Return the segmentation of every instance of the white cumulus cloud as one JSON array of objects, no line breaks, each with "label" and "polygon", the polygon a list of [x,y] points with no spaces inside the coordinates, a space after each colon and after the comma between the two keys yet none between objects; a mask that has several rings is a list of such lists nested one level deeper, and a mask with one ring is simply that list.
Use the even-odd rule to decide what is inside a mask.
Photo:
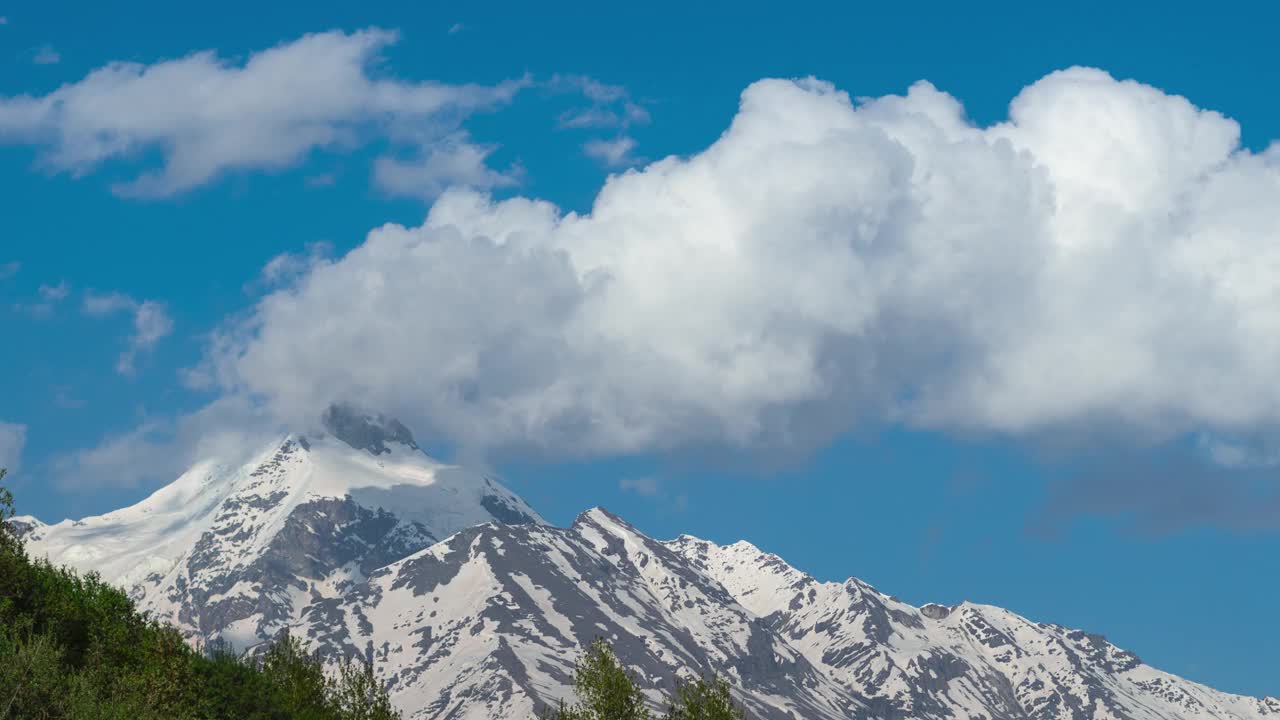
[{"label": "white cumulus cloud", "polygon": [[263,298],[248,321],[228,326],[211,354],[209,369],[226,391],[254,395],[287,420],[310,421],[334,398],[374,405],[469,448],[532,448],[558,455],[592,455],[711,445],[770,450],[809,449],[858,424],[893,424],[930,430],[1022,434],[1065,428],[1121,429],[1147,439],[1191,431],[1229,433],[1280,425],[1280,388],[1271,380],[1280,349],[1280,152],[1241,150],[1237,123],[1154,88],[1077,67],[1044,77],[1014,98],[1006,123],[974,127],[956,99],[922,82],[905,95],[858,101],[820,80],[764,80],[747,88],[731,126],[711,147],[688,158],[667,158],[607,181],[586,215],[520,197],[496,203],[478,192],[446,192],[420,227],[383,226],[343,258],[318,263],[289,287]]},{"label": "white cumulus cloud", "polygon": [[161,166],[117,187],[119,193],[136,196],[163,196],[190,190],[232,170],[278,170],[296,165],[314,150],[352,147],[373,131],[395,137],[400,131],[419,136],[429,128],[451,129],[467,113],[505,102],[524,84],[523,80],[487,86],[402,81],[375,75],[379,51],[397,40],[394,32],[372,29],[352,33],[332,32],[314,34],[252,54],[241,64],[208,51],[150,64],[115,61],[45,95],[0,97],[0,143],[27,143],[45,148],[41,159],[48,168],[83,176],[109,160],[131,157],[156,149],[164,159]]}]

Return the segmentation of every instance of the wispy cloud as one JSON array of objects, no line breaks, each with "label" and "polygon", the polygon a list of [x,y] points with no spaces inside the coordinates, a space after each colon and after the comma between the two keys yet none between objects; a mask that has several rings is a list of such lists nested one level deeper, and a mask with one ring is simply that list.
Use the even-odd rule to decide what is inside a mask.
[{"label": "wispy cloud", "polygon": [[332,172],[326,172],[307,176],[304,181],[307,186],[313,188],[320,188],[331,187],[337,183],[337,174]]},{"label": "wispy cloud", "polygon": [[264,265],[256,279],[245,286],[246,293],[255,293],[267,290],[273,290],[286,285],[305,275],[319,264],[330,260],[333,255],[333,244],[325,241],[319,241],[308,244],[303,252],[295,253],[283,253],[274,257]]},{"label": "wispy cloud", "polygon": [[0,265],[0,280],[6,280],[16,275],[21,268],[21,263],[18,261],[13,261],[1,264]]},{"label": "wispy cloud", "polygon": [[1140,535],[1161,536],[1191,527],[1216,527],[1239,533],[1273,532],[1280,528],[1280,486],[1276,482],[1274,466],[1223,466],[1210,450],[1203,455],[1186,446],[1165,446],[1153,448],[1117,447],[1090,450],[1086,458],[1051,484],[1044,507],[1027,525],[1032,534],[1054,537],[1064,531],[1077,516],[1108,517]]},{"label": "wispy cloud", "polygon": [[42,300],[49,302],[59,302],[67,297],[70,292],[70,285],[65,281],[60,281],[57,285],[49,285],[43,284],[39,287],[38,292]]},{"label": "wispy cloud", "polygon": [[348,34],[340,32],[314,34],[252,54],[241,64],[207,51],[148,65],[128,62],[110,63],[44,96],[19,95],[0,99],[0,143],[42,146],[41,164],[50,170],[84,176],[109,159],[146,155],[145,150],[158,150],[162,165],[114,188],[122,195],[140,197],[168,196],[193,189],[232,171],[272,171],[295,166],[316,149],[348,150],[376,136],[419,143],[428,135],[448,135],[467,114],[505,103],[529,81],[521,79],[490,86],[398,81],[369,75],[381,51],[398,39],[395,32],[373,29]]},{"label": "wispy cloud", "polygon": [[455,35],[463,31],[465,28],[464,24],[460,22],[452,24],[448,31],[448,35]]},{"label": "wispy cloud", "polygon": [[642,496],[651,497],[657,496],[660,490],[658,481],[652,477],[645,476],[636,478],[624,478],[619,481],[619,489],[625,492],[631,492]]},{"label": "wispy cloud", "polygon": [[674,495],[666,490],[658,479],[650,476],[643,476],[632,478],[624,478],[619,481],[618,486],[621,491],[634,494],[649,499],[670,510],[678,512],[685,512],[688,508],[688,498],[686,493],[678,493]]},{"label": "wispy cloud", "polygon": [[579,75],[557,75],[547,84],[553,91],[578,93],[589,101],[589,105],[569,110],[561,114],[558,123],[561,128],[627,128],[633,125],[646,124],[651,120],[649,112],[641,105],[633,100],[628,89],[623,86],[608,84],[587,76]]},{"label": "wispy cloud", "polygon": [[650,114],[641,107],[633,104],[627,104],[621,111],[602,107],[590,107],[567,111],[560,116],[558,123],[561,128],[572,129],[595,128],[623,128],[640,123],[648,123]]},{"label": "wispy cloud", "polygon": [[38,49],[34,54],[32,58],[33,63],[39,65],[51,65],[59,63],[62,59],[60,53],[50,46],[46,45]]},{"label": "wispy cloud", "polygon": [[48,464],[48,473],[54,485],[66,489],[93,487],[137,487],[169,482],[198,459],[211,456],[224,457],[231,463],[239,459],[248,460],[247,454],[257,450],[263,436],[278,429],[250,404],[235,398],[226,398],[214,402],[197,412],[180,417],[146,416],[133,430],[106,438],[96,446],[55,457]]},{"label": "wispy cloud", "polygon": [[92,291],[87,291],[84,298],[84,310],[87,314],[95,316],[102,316],[125,310],[132,310],[138,305],[137,301],[126,295],[118,292],[98,294]]},{"label": "wispy cloud", "polygon": [[634,139],[628,136],[621,136],[610,140],[598,139],[591,140],[584,144],[584,152],[590,157],[611,168],[616,168],[633,166],[641,163],[644,159],[636,157],[633,153],[637,143]]},{"label": "wispy cloud", "polygon": [[473,144],[463,132],[448,138],[423,143],[407,157],[383,156],[376,161],[374,172],[375,183],[388,194],[433,199],[450,187],[463,187],[484,190],[517,185],[523,172],[518,165],[501,171],[489,166],[488,159],[497,146]]},{"label": "wispy cloud", "polygon": [[644,160],[633,155],[637,142],[626,131],[634,125],[647,124],[651,119],[647,110],[632,99],[629,90],[623,86],[608,84],[587,76],[577,75],[554,76],[549,85],[554,91],[578,93],[590,103],[586,106],[570,109],[559,115],[558,124],[561,129],[615,129],[619,133],[613,138],[593,138],[583,145],[584,152],[607,167],[616,168],[640,164]]},{"label": "wispy cloud", "polygon": [[47,317],[53,314],[57,307],[70,294],[71,286],[64,280],[56,284],[41,284],[37,290],[38,300],[34,302],[20,303],[14,306],[16,310],[38,318]]},{"label": "wispy cloud", "polygon": [[53,388],[53,402],[57,407],[65,409],[78,409],[85,406],[85,402],[75,395],[71,387],[64,385],[60,385]]},{"label": "wispy cloud", "polygon": [[133,331],[129,338],[127,347],[117,359],[116,371],[124,375],[132,375],[135,371],[135,363],[138,355],[151,351],[159,341],[172,332],[173,322],[164,304],[157,301],[147,300],[139,301],[130,296],[116,292],[99,294],[89,290],[84,297],[83,309],[85,313],[92,316],[104,316],[126,311],[132,315]]},{"label": "wispy cloud", "polygon": [[19,467],[23,450],[26,442],[27,426],[22,424],[10,423],[0,421],[0,467],[13,471]]}]

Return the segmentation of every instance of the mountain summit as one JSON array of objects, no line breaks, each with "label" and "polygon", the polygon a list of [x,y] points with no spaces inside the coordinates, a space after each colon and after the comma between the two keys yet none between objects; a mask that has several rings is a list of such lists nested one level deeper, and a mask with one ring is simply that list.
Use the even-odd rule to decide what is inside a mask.
[{"label": "mountain summit", "polygon": [[574,658],[595,638],[604,636],[655,703],[679,674],[716,672],[730,681],[754,720],[1280,720],[1280,699],[1234,696],[1161,672],[1097,635],[1027,619],[997,607],[975,604],[910,606],[858,580],[821,582],[746,542],[723,546],[688,536],[657,542],[602,508],[585,511],[568,529],[549,526],[525,503],[493,479],[427,458],[404,425],[390,418],[336,405],[324,414],[321,433],[283,435],[265,443],[247,464],[207,458],[139,504],[101,516],[47,526],[30,517],[16,521],[31,554],[99,574],[129,591],[145,611],[176,624],[193,640],[225,639],[245,649],[288,629],[327,658],[371,657],[407,718],[483,720],[532,717],[539,708],[570,696]]},{"label": "mountain summit", "polygon": [[396,419],[377,414],[365,413],[349,405],[333,404],[324,412],[321,421],[324,429],[353,448],[367,451],[376,456],[391,452],[388,443],[401,445],[415,450],[419,448],[410,431]]},{"label": "mountain summit", "polygon": [[269,441],[244,465],[208,457],[138,504],[100,516],[45,525],[32,518],[17,518],[31,554],[93,572],[129,591],[144,610],[175,623],[192,637],[225,639],[240,647],[256,644],[298,620],[308,609],[344,593],[375,570],[433,544],[462,529],[488,522],[541,523],[541,518],[525,502],[491,478],[433,460],[421,452],[407,428],[396,420],[333,406],[323,416],[324,433],[288,434]]}]

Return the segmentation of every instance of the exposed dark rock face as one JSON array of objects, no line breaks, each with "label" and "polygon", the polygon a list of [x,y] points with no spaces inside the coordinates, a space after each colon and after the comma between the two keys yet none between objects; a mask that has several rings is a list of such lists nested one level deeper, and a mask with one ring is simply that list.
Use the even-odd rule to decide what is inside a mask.
[{"label": "exposed dark rock face", "polygon": [[379,455],[390,452],[387,443],[398,443],[416,450],[418,447],[409,429],[397,420],[378,414],[364,413],[351,406],[334,404],[323,413],[322,422],[325,429],[339,439],[357,450],[364,450],[374,455]]},{"label": "exposed dark rock face", "polygon": [[25,517],[19,518],[15,517],[8,521],[9,527],[17,538],[24,541],[31,537],[44,527],[44,524],[33,518]]},{"label": "exposed dark rock face", "polygon": [[498,494],[485,494],[481,500],[481,504],[494,518],[503,523],[515,525],[536,522],[533,517]]},{"label": "exposed dark rock face", "polygon": [[920,609],[921,614],[930,619],[939,620],[946,618],[951,613],[952,608],[945,606],[931,603],[923,606]]},{"label": "exposed dark rock face", "polygon": [[[202,635],[215,636],[238,621],[252,619],[255,635],[268,638],[306,606],[319,602],[327,595],[341,595],[375,570],[433,544],[437,539],[421,524],[401,521],[388,511],[363,507],[348,498],[316,498],[294,507],[262,552],[249,562],[231,572],[222,572],[222,539],[234,542],[249,539],[250,529],[234,529],[234,524],[206,532],[197,542],[184,569],[184,575],[168,599],[182,607],[179,617],[182,622],[197,628]],[[249,594],[232,592],[238,586],[253,590]],[[303,592],[299,597],[289,593],[290,589]]]}]

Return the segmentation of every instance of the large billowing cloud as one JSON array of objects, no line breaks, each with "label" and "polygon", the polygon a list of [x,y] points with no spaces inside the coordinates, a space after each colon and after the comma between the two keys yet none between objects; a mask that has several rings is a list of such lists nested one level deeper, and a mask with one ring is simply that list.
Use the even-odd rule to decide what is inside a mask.
[{"label": "large billowing cloud", "polygon": [[317,261],[293,284],[262,299],[249,320],[225,329],[207,368],[227,392],[255,396],[286,422],[306,422],[334,398],[359,402],[401,415],[425,431],[476,450],[535,449],[558,455],[590,455],[708,446],[778,450],[811,448],[858,424],[1017,435],[1089,427],[1151,439],[1187,432],[1254,433],[1280,422],[1280,170],[1280,150],[1243,151],[1236,122],[1150,87],[1079,67],[1047,76],[1015,97],[1006,123],[975,128],[955,99],[922,82],[903,95],[858,101],[822,81],[765,80],[748,87],[729,130],[705,151],[687,158],[671,157],[609,179],[588,215],[564,214],[551,204],[519,198],[498,202],[470,191],[446,192],[420,227],[384,226],[344,258]]},{"label": "large billowing cloud", "polygon": [[[43,147],[42,163],[52,170],[84,175],[109,160],[157,152],[164,158],[162,166],[116,188],[121,194],[160,197],[193,189],[231,170],[276,170],[296,165],[315,149],[350,147],[367,139],[372,132],[424,147],[424,157],[431,157],[429,138],[453,136],[459,119],[469,113],[507,101],[526,81],[487,86],[400,81],[371,74],[379,52],[396,40],[396,33],[374,29],[354,33],[330,32],[315,34],[250,55],[241,65],[208,51],[148,65],[129,62],[113,62],[44,96],[0,97],[0,143],[27,143]],[[450,177],[451,167],[438,164],[418,169],[418,184],[500,179],[499,173]]]}]

